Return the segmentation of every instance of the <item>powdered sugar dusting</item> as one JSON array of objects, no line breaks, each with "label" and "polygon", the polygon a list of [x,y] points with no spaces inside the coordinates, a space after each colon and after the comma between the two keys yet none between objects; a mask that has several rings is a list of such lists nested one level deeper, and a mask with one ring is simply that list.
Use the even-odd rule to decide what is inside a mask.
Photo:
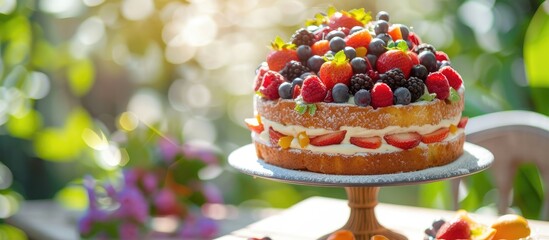
[{"label": "powdered sugar dusting", "polygon": [[413,172],[377,175],[333,175],[286,169],[265,163],[262,159],[257,159],[255,148],[252,144],[241,147],[229,155],[229,164],[238,170],[246,174],[270,179],[279,181],[305,185],[336,186],[379,186],[402,185],[423,183],[469,175],[484,170],[490,166],[493,160],[493,155],[486,149],[470,143],[465,143],[464,148],[464,154],[455,161],[446,165]]}]

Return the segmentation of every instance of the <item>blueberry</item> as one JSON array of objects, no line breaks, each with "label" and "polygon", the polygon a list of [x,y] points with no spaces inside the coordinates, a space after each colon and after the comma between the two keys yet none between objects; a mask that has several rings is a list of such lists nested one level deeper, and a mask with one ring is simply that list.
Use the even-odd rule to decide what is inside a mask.
[{"label": "blueberry", "polygon": [[413,44],[410,40],[406,40],[408,47],[408,49],[413,49]]},{"label": "blueberry", "polygon": [[285,82],[281,84],[278,89],[278,92],[280,96],[280,98],[285,99],[292,99],[292,84],[287,82]]},{"label": "blueberry", "polygon": [[323,57],[316,55],[313,56],[307,60],[307,65],[311,71],[317,72],[319,71],[321,66],[325,61]]},{"label": "blueberry", "polygon": [[292,86],[292,90],[294,89],[295,85],[299,85],[301,87],[303,84],[304,78],[298,77],[299,78],[295,78],[292,82],[291,84]]},{"label": "blueberry", "polygon": [[405,25],[400,25],[400,29],[402,37],[403,38],[401,39],[408,40],[409,34],[409,28]]},{"label": "blueberry", "polygon": [[360,89],[362,90],[357,91],[354,96],[354,101],[356,105],[361,106],[365,106],[363,107],[370,105],[371,100],[371,96],[369,91],[364,89]]},{"label": "blueberry", "polygon": [[323,55],[325,56],[327,56],[332,55],[330,56],[335,56],[335,52],[334,52],[330,50],[328,51]]},{"label": "blueberry", "polygon": [[358,73],[366,73],[368,67],[365,59],[361,57],[354,57],[350,62],[351,65],[353,70],[353,73],[357,74]]},{"label": "blueberry", "polygon": [[427,69],[429,72],[433,72],[437,71],[437,61],[435,55],[430,51],[422,51],[418,56],[420,64],[424,65]]},{"label": "blueberry", "polygon": [[387,22],[389,22],[389,14],[385,11],[381,11],[379,12],[378,12],[376,16],[376,20],[383,20]]},{"label": "blueberry", "polygon": [[387,21],[383,20],[378,20],[375,25],[374,28],[375,34],[378,35],[382,33],[387,33],[388,31],[389,25]]},{"label": "blueberry", "polygon": [[451,66],[451,63],[448,61],[445,60],[441,61],[440,69],[441,68],[447,66]]},{"label": "blueberry", "polygon": [[335,103],[346,103],[348,100],[350,96],[349,93],[349,89],[346,84],[342,83],[338,83],[333,87],[332,92],[332,96]]},{"label": "blueberry", "polygon": [[412,67],[410,76],[416,77],[421,79],[425,81],[429,73],[427,69],[424,65],[418,64]]},{"label": "blueberry", "polygon": [[336,53],[345,48],[346,44],[343,38],[336,36],[332,38],[329,43],[330,47],[331,50]]},{"label": "blueberry", "polygon": [[378,56],[386,51],[387,51],[386,46],[387,46],[385,42],[382,40],[378,38],[373,38],[369,44],[368,49],[369,53]]},{"label": "blueberry", "polygon": [[310,46],[306,45],[300,45],[297,49],[296,51],[299,59],[304,62],[308,60],[312,55],[312,51]]},{"label": "blueberry", "polygon": [[299,78],[304,79],[308,76],[310,75],[314,75],[314,73],[312,72],[306,72],[302,74]]},{"label": "blueberry", "polygon": [[382,33],[378,34],[375,38],[377,38],[382,40],[387,44],[385,45],[389,45],[389,42],[393,40],[392,39],[390,35],[386,33]]},{"label": "blueberry", "polygon": [[410,91],[406,88],[402,87],[400,87],[395,90],[393,95],[394,103],[394,104],[398,104],[407,105],[411,102],[411,95]]},{"label": "blueberry", "polygon": [[372,54],[367,54],[366,56],[366,60],[370,63],[369,68],[371,67],[370,71],[371,70],[377,69],[376,68],[377,56]]},{"label": "blueberry", "polygon": [[352,27],[349,33],[349,35],[351,35],[356,32],[360,31],[364,29],[364,27],[360,26],[356,26]]},{"label": "blueberry", "polygon": [[334,31],[330,31],[326,36],[326,40],[330,41],[333,38],[337,36],[337,37],[344,38],[346,37],[345,33],[341,32],[343,31],[336,30],[332,30]]},{"label": "blueberry", "polygon": [[352,47],[345,47],[344,50],[345,56],[346,54],[347,59],[352,59],[356,57],[356,50]]}]

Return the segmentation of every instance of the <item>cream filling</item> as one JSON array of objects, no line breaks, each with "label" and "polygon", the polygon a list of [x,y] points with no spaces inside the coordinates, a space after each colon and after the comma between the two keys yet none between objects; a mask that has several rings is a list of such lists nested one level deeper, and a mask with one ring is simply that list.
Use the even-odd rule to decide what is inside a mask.
[{"label": "cream filling", "polygon": [[[402,151],[402,149],[393,146],[387,143],[383,138],[384,135],[390,134],[410,132],[416,132],[420,134],[426,134],[437,130],[440,128],[458,124],[461,118],[461,114],[450,119],[445,119],[434,125],[429,124],[418,126],[402,127],[396,126],[392,126],[382,129],[370,129],[357,127],[343,126],[340,130],[347,130],[345,138],[340,144],[325,146],[317,146],[309,145],[304,148],[300,146],[297,138],[294,138],[289,148],[303,149],[315,152],[345,154],[350,155],[358,153],[387,153],[391,152]],[[315,128],[308,128],[296,125],[285,125],[260,117],[265,129],[261,134],[251,133],[254,140],[266,145],[270,145],[270,139],[268,129],[271,127],[282,134],[295,137],[299,133],[304,131],[309,136],[313,136],[326,134],[334,131],[330,130]],[[359,147],[350,143],[350,138],[355,136],[359,137],[382,136],[382,143],[380,147],[376,149],[369,149]],[[459,129],[455,133],[451,133],[442,141],[452,141],[463,133],[464,129]],[[424,143],[420,143],[419,147],[427,145]]]}]

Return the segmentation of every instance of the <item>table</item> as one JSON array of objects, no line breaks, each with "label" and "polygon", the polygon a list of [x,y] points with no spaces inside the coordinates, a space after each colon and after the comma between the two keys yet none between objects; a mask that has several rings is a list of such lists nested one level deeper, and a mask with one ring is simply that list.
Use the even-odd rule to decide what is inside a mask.
[{"label": "table", "polygon": [[[217,238],[217,240],[244,240],[251,237],[263,237],[268,236],[275,240],[298,240],[317,239],[328,233],[336,230],[342,226],[346,221],[348,217],[349,211],[346,200],[333,199],[322,197],[311,197],[276,215],[272,216],[233,232],[228,235]],[[433,221],[439,218],[451,219],[456,213],[451,211],[430,209],[389,204],[380,203],[376,208],[376,214],[380,223],[389,228],[404,235],[412,240],[423,239],[423,233],[424,229],[430,226]],[[545,239],[549,239],[549,222],[529,220],[529,224],[532,230],[532,236],[540,240]],[[478,215],[472,214],[474,218],[483,223],[488,224],[492,223],[498,216]]]}]

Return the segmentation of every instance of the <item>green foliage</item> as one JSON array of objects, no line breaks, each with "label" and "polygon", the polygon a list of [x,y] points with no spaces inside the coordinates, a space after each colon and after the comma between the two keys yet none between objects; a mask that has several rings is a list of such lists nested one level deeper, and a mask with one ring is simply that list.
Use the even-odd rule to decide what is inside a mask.
[{"label": "green foliage", "polygon": [[0,224],[0,240],[26,240],[28,239],[25,233],[21,230],[17,228],[10,225],[4,224]]},{"label": "green foliage", "polygon": [[71,63],[68,67],[67,73],[69,82],[69,86],[70,86],[73,93],[77,96],[83,96],[89,91],[92,86],[94,82],[95,76],[95,72],[94,67],[90,59],[82,59]]},{"label": "green foliage", "polygon": [[[531,21],[526,33],[524,41],[524,60],[529,83],[533,87],[542,87],[549,88],[549,71],[547,71],[547,53],[549,53],[549,44],[547,44],[549,40],[549,14],[546,9],[542,5],[536,12]],[[543,5],[549,5],[546,1]]]},{"label": "green foliage", "polygon": [[513,196],[513,202],[521,211],[523,216],[527,218],[534,219],[539,219],[541,211],[540,211],[543,201],[544,193],[539,170],[536,165],[532,164],[524,164],[519,167],[514,183],[513,188],[514,189]]}]

